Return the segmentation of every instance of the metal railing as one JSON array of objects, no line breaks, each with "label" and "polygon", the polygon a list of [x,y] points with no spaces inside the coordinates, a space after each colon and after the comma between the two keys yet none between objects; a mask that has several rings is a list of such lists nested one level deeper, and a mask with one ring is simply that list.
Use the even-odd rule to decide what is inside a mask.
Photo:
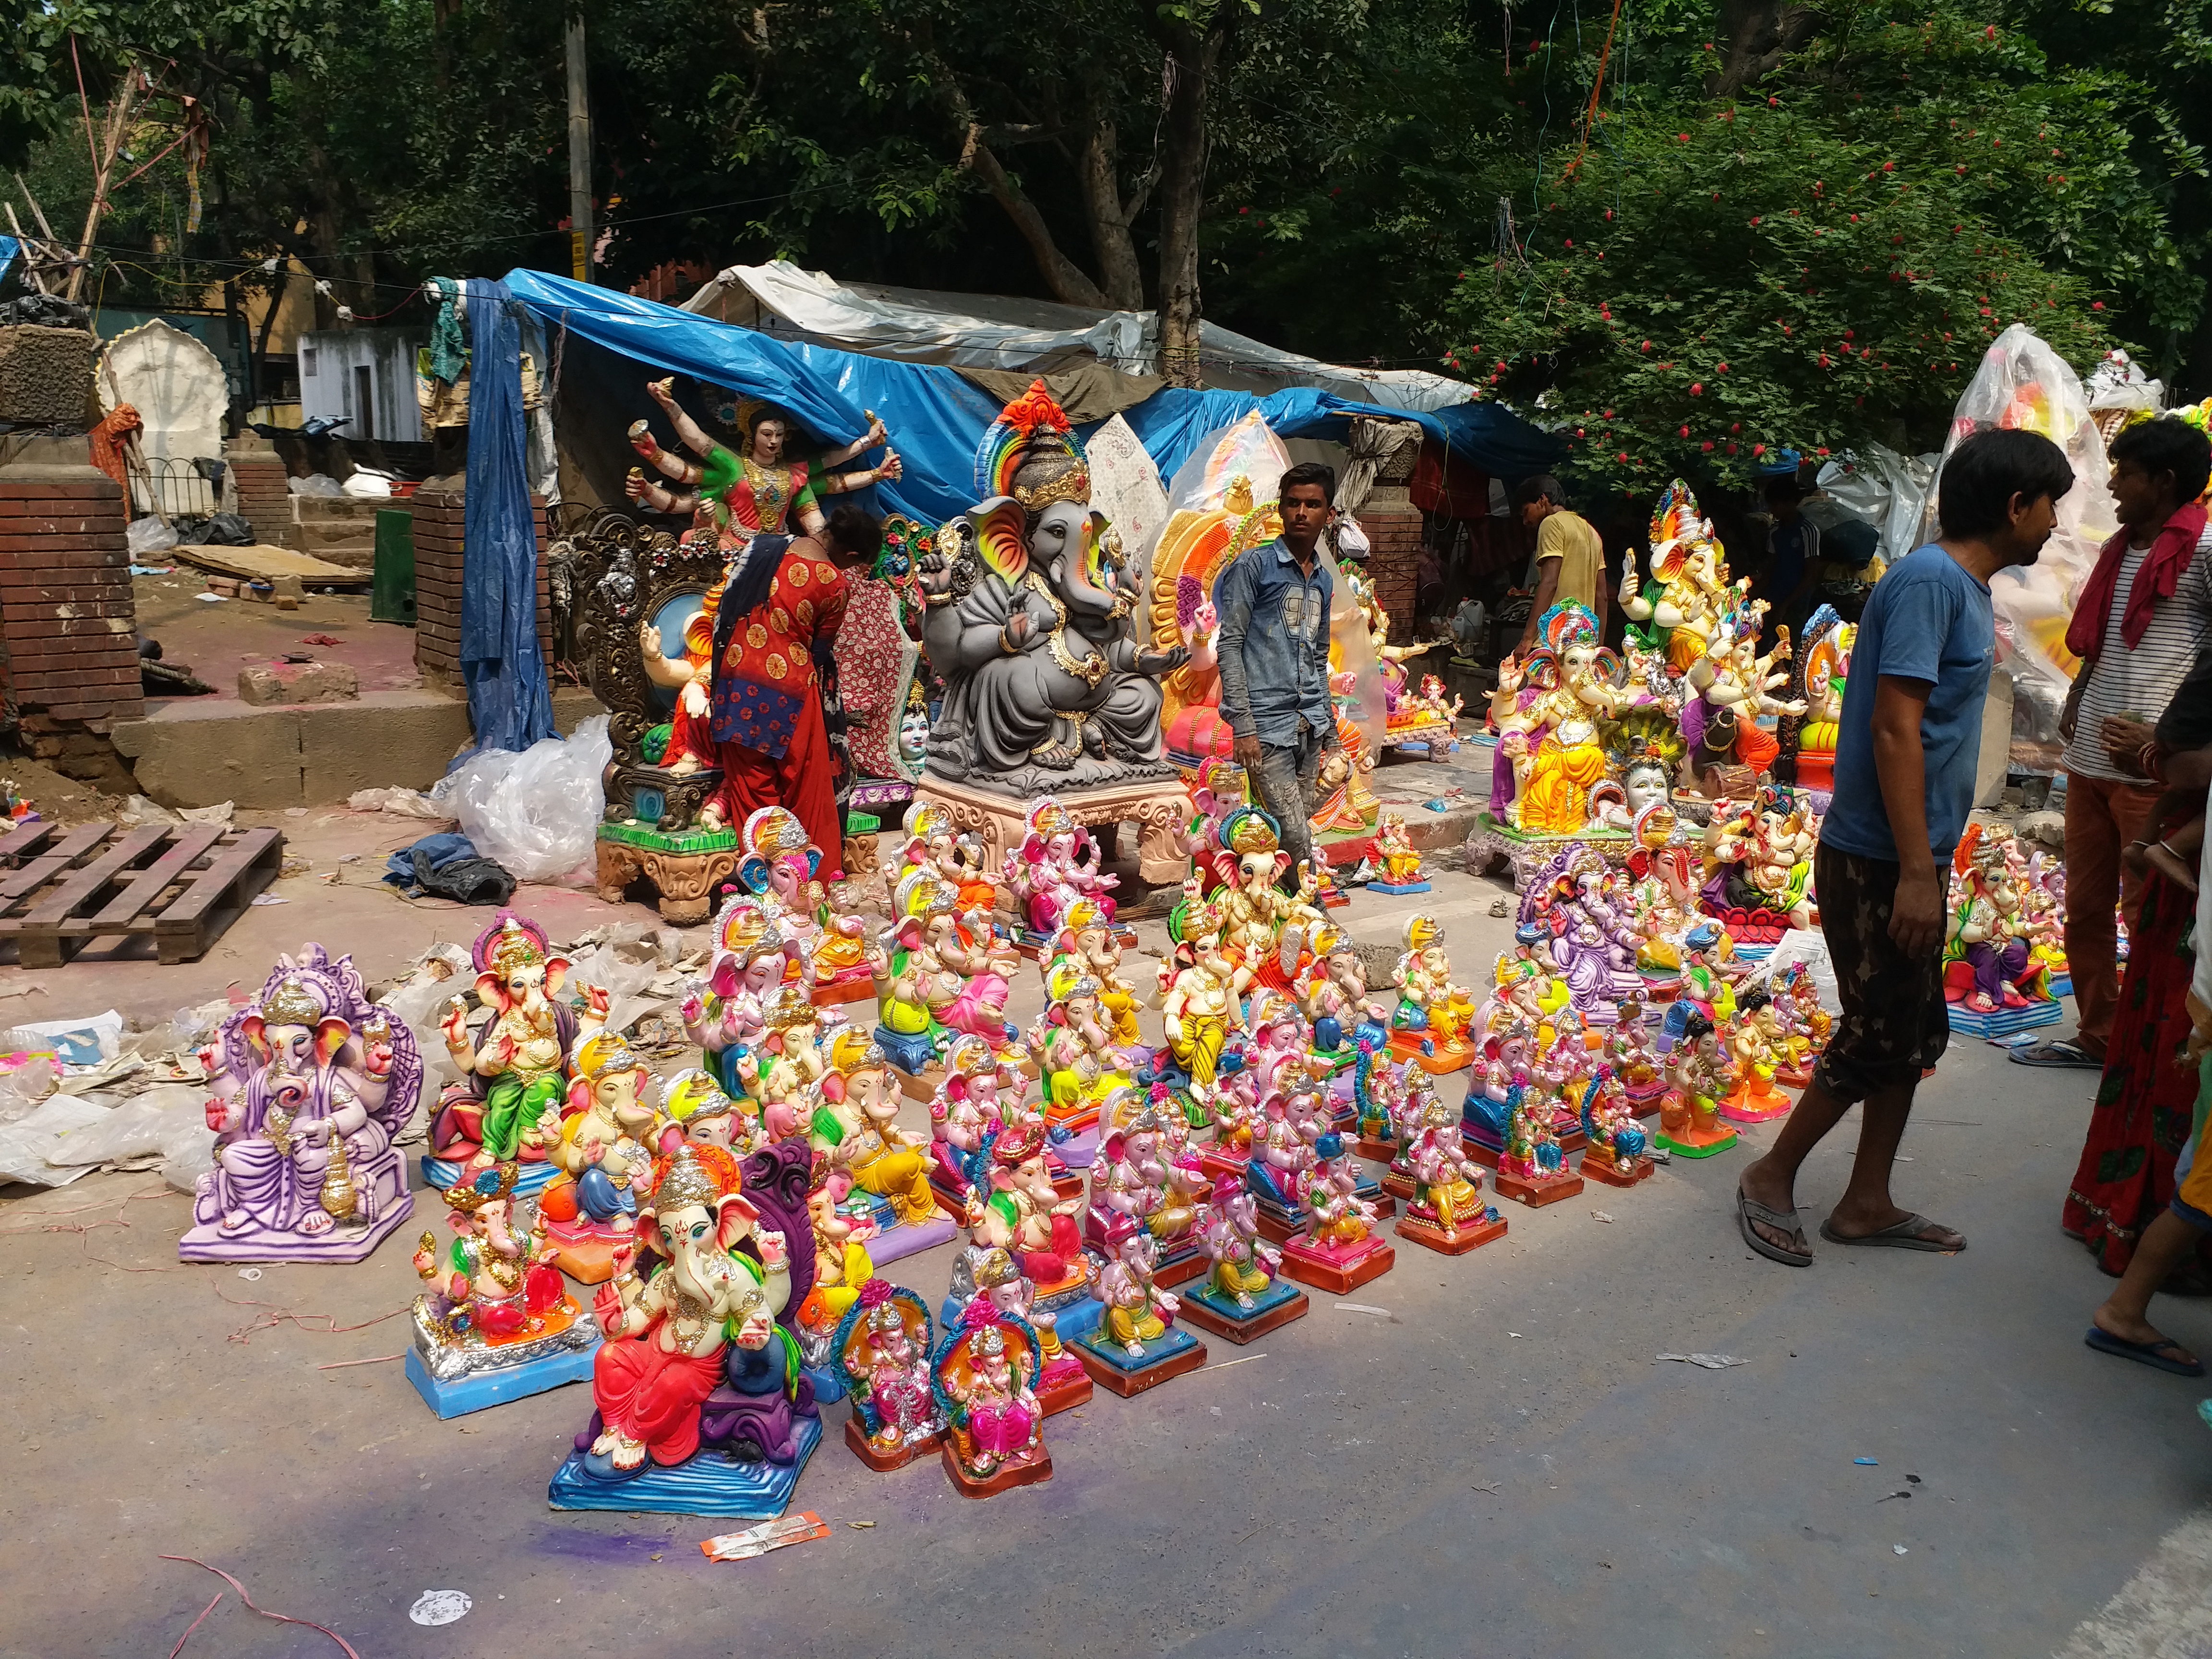
[{"label": "metal railing", "polygon": [[167,518],[212,516],[220,507],[220,483],[223,465],[220,459],[196,460],[167,457],[147,457],[143,471],[134,475],[132,494],[134,510],[138,515],[158,509]]}]

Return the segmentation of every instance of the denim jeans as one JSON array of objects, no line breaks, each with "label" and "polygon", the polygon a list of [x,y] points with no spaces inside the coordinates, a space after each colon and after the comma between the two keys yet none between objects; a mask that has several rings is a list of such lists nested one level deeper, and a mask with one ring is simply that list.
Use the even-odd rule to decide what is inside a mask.
[{"label": "denim jeans", "polygon": [[1287,747],[1262,742],[1262,762],[1255,781],[1261,804],[1279,822],[1281,847],[1291,858],[1290,878],[1295,882],[1300,864],[1313,858],[1310,829],[1322,746],[1322,736],[1302,721],[1296,743]]}]

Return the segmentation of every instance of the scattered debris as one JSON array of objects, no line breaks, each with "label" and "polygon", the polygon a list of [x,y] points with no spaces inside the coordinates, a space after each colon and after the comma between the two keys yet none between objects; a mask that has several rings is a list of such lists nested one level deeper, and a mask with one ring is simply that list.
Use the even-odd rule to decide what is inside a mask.
[{"label": "scattered debris", "polygon": [[466,1593],[455,1589],[433,1589],[423,1592],[410,1607],[409,1613],[411,1621],[419,1626],[435,1627],[455,1622],[471,1611],[473,1601]]},{"label": "scattered debris", "polygon": [[290,902],[286,898],[270,892],[264,892],[252,898],[250,902],[251,907],[256,908],[283,904]]},{"label": "scattered debris", "polygon": [[1709,1353],[1668,1353],[1656,1354],[1656,1361],[1685,1363],[1702,1369],[1717,1370],[1749,1364],[1748,1360],[1735,1357]]},{"label": "scattered debris", "polygon": [[239,1269],[238,1277],[250,1282],[258,1281],[263,1276],[263,1270],[255,1267],[247,1267]]},{"label": "scattered debris", "polygon": [[1609,1212],[1601,1210],[1592,1210],[1590,1213],[1593,1218],[1601,1223],[1610,1224],[1615,1219]]},{"label": "scattered debris", "polygon": [[1922,1483],[1922,1478],[1916,1474],[1908,1474],[1905,1478],[1910,1484],[1917,1485]]},{"label": "scattered debris", "polygon": [[868,1529],[872,1528],[878,1524],[873,1521],[848,1521],[847,1525],[853,1529]]},{"label": "scattered debris", "polygon": [[1860,1466],[1873,1467],[1878,1466],[1878,1460],[1871,1457],[1861,1456],[1854,1458],[1854,1463]]},{"label": "scattered debris", "polygon": [[1351,1302],[1339,1301],[1334,1304],[1335,1308],[1340,1310],[1352,1311],[1395,1321],[1395,1316],[1390,1310],[1376,1306]]},{"label": "scattered debris", "polygon": [[1908,1553],[1908,1547],[1900,1544],[1892,1546],[1894,1555],[1903,1556]]},{"label": "scattered debris", "polygon": [[732,1561],[753,1559],[775,1549],[828,1536],[831,1530],[815,1512],[808,1511],[735,1533],[720,1535],[701,1542],[702,1553],[710,1560]]},{"label": "scattered debris", "polygon": [[1495,1481],[1474,1483],[1472,1490],[1494,1494],[1500,1491],[1500,1484]]}]

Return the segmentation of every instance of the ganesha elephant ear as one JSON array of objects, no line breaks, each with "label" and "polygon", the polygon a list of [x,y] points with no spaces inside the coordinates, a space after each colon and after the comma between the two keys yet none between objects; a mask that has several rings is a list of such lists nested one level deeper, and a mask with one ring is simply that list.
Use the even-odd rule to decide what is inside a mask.
[{"label": "ganesha elephant ear", "polygon": [[757,1207],[740,1193],[732,1192],[719,1201],[717,1207],[717,1243],[721,1250],[728,1252],[757,1229],[761,1218]]},{"label": "ganesha elephant ear", "polygon": [[495,973],[488,971],[479,974],[473,987],[478,1000],[483,1006],[503,1013],[510,1005],[501,977]]},{"label": "ganesha elephant ear", "polygon": [[557,994],[564,982],[572,963],[568,958],[557,956],[549,957],[544,964],[544,990],[549,1000]]},{"label": "ganesha elephant ear", "polygon": [[319,1062],[326,1066],[352,1036],[352,1027],[348,1020],[332,1015],[323,1019],[316,1028],[315,1051]]},{"label": "ganesha elephant ear", "polygon": [[240,1020],[239,1029],[253,1053],[258,1057],[265,1060],[270,1052],[265,1036],[265,1023],[262,1015],[257,1011],[246,1013]]},{"label": "ganesha elephant ear", "polygon": [[757,854],[747,858],[738,866],[736,872],[739,879],[755,894],[765,894],[769,888],[771,870],[768,860]]},{"label": "ganesha elephant ear", "polygon": [[1029,568],[1027,514],[1020,503],[1010,496],[999,495],[969,508],[967,517],[973,530],[978,555],[986,566],[1009,582],[1018,582]]}]

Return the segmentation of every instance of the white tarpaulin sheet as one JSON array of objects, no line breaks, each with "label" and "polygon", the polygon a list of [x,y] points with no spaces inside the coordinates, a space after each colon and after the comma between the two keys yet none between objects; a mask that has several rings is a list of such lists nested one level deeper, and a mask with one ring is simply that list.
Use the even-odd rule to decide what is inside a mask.
[{"label": "white tarpaulin sheet", "polygon": [[[1158,374],[1158,317],[1154,312],[1111,312],[1015,297],[942,293],[839,283],[825,273],[780,262],[725,268],[682,305],[685,310],[879,357],[959,368],[1051,372],[1088,358],[1133,375]],[[1334,365],[1278,349],[1210,323],[1201,323],[1201,360],[1209,386],[1265,392],[1297,386],[1315,387],[1341,398],[1408,410],[1432,411],[1468,401],[1467,384],[1420,371],[1364,369]]]}]

